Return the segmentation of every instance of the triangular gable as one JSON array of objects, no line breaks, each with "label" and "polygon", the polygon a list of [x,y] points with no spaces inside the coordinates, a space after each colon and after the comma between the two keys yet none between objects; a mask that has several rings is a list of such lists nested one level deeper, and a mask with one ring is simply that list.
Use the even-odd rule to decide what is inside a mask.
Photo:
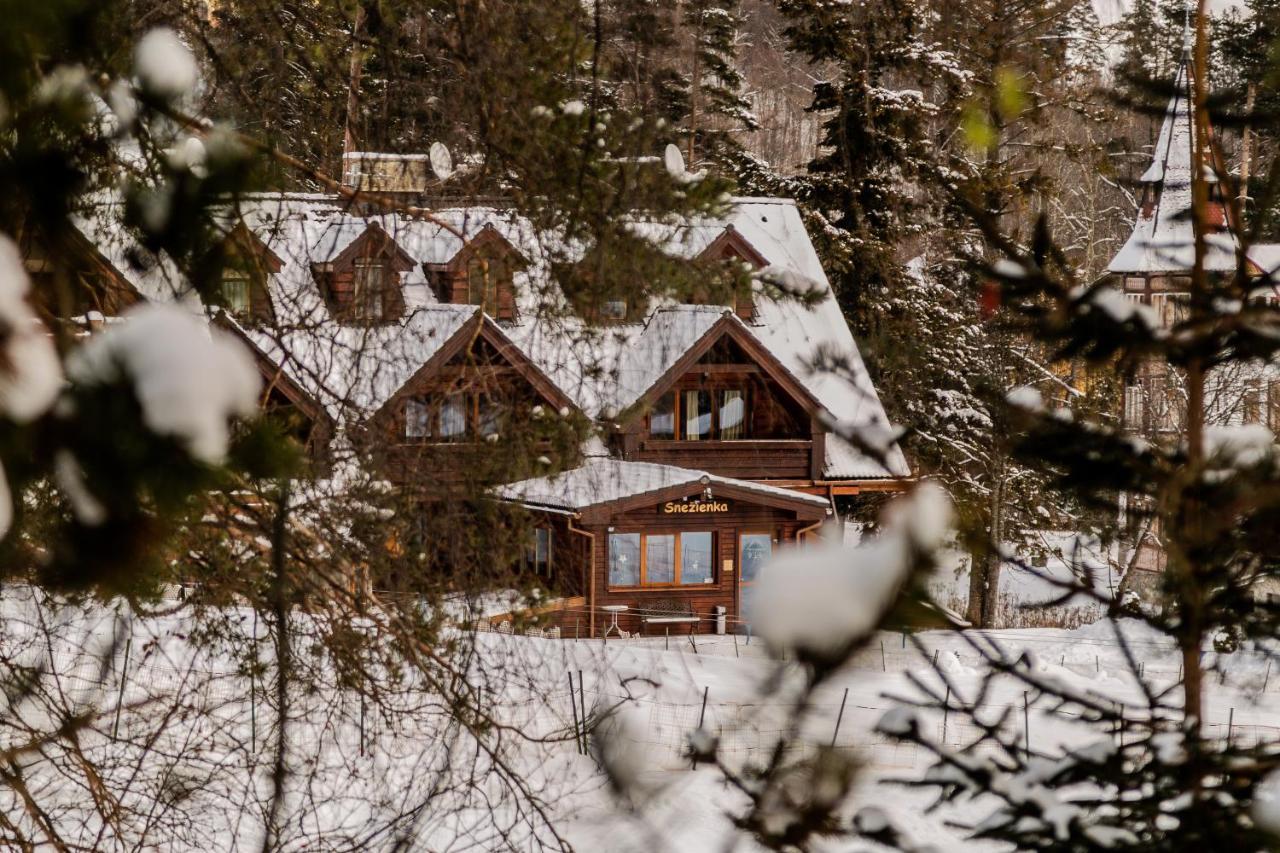
[{"label": "triangular gable", "polygon": [[623,426],[638,427],[641,418],[655,402],[706,355],[717,342],[726,337],[741,347],[751,361],[758,366],[811,416],[831,415],[822,404],[734,314],[726,312],[635,401],[617,421]]},{"label": "triangular gable", "polygon": [[377,221],[371,221],[365,230],[337,255],[328,261],[312,265],[318,271],[327,273],[349,271],[354,265],[356,260],[367,257],[384,256],[390,259],[395,270],[402,273],[412,269],[418,264]]},{"label": "triangular gable", "polygon": [[290,376],[283,361],[278,362],[267,355],[236,321],[224,312],[219,312],[212,320],[213,325],[236,336],[249,350],[264,380],[264,385],[261,399],[264,403],[273,391],[277,391],[315,423],[331,427],[334,421],[318,400]]},{"label": "triangular gable", "polygon": [[[89,238],[73,225],[67,232],[69,236],[68,247],[76,259],[102,278],[106,284],[102,295],[119,302],[118,306],[103,306],[115,312],[145,300],[133,282],[105,256]],[[48,247],[38,235],[28,229],[21,236],[20,249],[27,271],[34,276],[51,271],[52,263]],[[56,305],[48,308],[53,311]]]},{"label": "triangular gable", "polygon": [[762,269],[768,266],[770,262],[731,224],[727,224],[724,229],[698,256],[698,260],[702,261],[723,259],[728,253],[735,253],[756,269]]},{"label": "triangular gable", "polygon": [[527,258],[491,223],[486,223],[479,233],[467,240],[449,260],[442,263],[424,263],[424,268],[428,271],[460,270],[475,255],[485,249],[494,248],[516,261],[517,266],[524,266],[528,264]]},{"label": "triangular gable", "polygon": [[261,267],[262,271],[271,274],[279,273],[284,265],[283,260],[260,239],[243,221],[239,221],[227,233],[224,244],[231,250],[254,258]]},{"label": "triangular gable", "polygon": [[368,420],[372,422],[389,417],[406,397],[413,396],[421,386],[459,355],[468,350],[478,340],[485,341],[542,397],[557,409],[577,409],[575,402],[548,378],[539,366],[534,363],[507,336],[494,320],[477,309],[475,315],[458,329]]},{"label": "triangular gable", "polygon": [[[580,512],[583,521],[587,523],[594,521],[607,521],[617,514],[702,494],[707,486],[698,479],[692,479],[688,482],[676,484],[651,491],[605,501],[585,507]],[[714,497],[737,501],[796,513],[799,517],[817,520],[826,517],[828,507],[814,503],[811,495],[796,493],[794,497],[782,494],[780,490],[763,491],[716,480],[711,486]]]}]

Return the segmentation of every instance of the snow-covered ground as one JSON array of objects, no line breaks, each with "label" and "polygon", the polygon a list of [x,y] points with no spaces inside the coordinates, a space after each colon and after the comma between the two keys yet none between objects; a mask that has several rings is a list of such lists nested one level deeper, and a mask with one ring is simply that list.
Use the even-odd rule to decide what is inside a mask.
[{"label": "snow-covered ground", "polygon": [[[725,636],[564,641],[485,633],[454,659],[486,712],[499,724],[486,751],[448,720],[425,685],[382,698],[386,712],[320,679],[317,691],[296,691],[288,736],[294,779],[283,813],[288,849],[313,849],[322,838],[334,848],[379,849],[398,831],[418,839],[420,849],[547,849],[555,839],[512,791],[511,778],[526,784],[553,825],[576,849],[722,851],[731,828],[727,813],[743,806],[710,767],[691,768],[683,745],[699,724],[721,737],[722,753],[731,764],[762,756],[779,736],[794,683],[755,638]],[[107,849],[121,832],[165,839],[164,849],[246,849],[260,844],[275,738],[272,680],[246,677],[229,655],[195,651],[187,638],[193,625],[185,614],[120,620],[106,607],[36,607],[31,597],[9,588],[2,598],[8,628],[3,651],[50,664],[54,684],[41,701],[15,704],[23,723],[38,732],[58,722],[55,706],[102,709],[79,743],[125,806],[122,826],[105,828],[93,812],[71,750],[47,748],[23,766],[54,821],[74,837]],[[962,637],[945,631],[909,635],[882,632],[826,687],[804,729],[808,749],[833,742],[865,761],[855,799],[884,807],[913,839],[948,849],[969,849],[948,821],[971,825],[983,816],[981,803],[967,812],[929,811],[929,792],[891,785],[889,779],[919,775],[929,760],[923,749],[891,742],[873,730],[896,696],[911,695],[907,672],[929,679],[934,656],[961,692],[977,688],[979,658]],[[1046,674],[1133,708],[1140,698],[1109,622],[1069,630],[1034,629],[988,632],[1006,648],[1030,652]],[[1223,679],[1213,674],[1207,717],[1209,734],[1254,740],[1280,740],[1280,678],[1256,651],[1241,651],[1220,660]],[[626,708],[620,741],[631,744],[647,794],[633,812],[619,813],[593,757],[578,752],[570,682],[589,715],[610,707]],[[1029,716],[1013,718],[1035,750],[1048,752],[1109,737],[1072,719],[1043,713],[1031,697]],[[1134,623],[1123,628],[1147,678],[1162,686],[1179,679],[1178,656],[1164,642]],[[958,747],[977,737],[962,720],[924,717],[930,735]],[[1007,704],[1023,707],[1023,688],[1010,682],[986,698],[993,714]],[[227,611],[252,642],[252,614]],[[126,640],[110,648],[112,633],[127,626]],[[9,725],[4,742],[13,744],[19,729]],[[262,656],[270,660],[271,646],[260,641]],[[165,820],[152,819],[158,801]],[[0,807],[18,815],[15,802]]]}]

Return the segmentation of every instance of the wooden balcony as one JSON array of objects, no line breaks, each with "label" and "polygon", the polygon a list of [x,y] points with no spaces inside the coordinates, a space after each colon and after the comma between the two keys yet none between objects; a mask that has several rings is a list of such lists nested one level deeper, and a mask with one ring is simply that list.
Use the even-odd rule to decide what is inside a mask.
[{"label": "wooden balcony", "polygon": [[685,441],[650,439],[641,439],[633,460],[704,470],[717,475],[753,480],[774,479],[804,480],[810,477],[812,455],[814,451],[814,441],[805,439],[760,439]]}]

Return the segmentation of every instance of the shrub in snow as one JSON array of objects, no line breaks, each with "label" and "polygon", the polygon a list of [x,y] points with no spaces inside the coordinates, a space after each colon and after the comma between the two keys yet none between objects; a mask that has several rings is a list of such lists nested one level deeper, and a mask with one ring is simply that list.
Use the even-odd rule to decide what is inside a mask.
[{"label": "shrub in snow", "polygon": [[928,563],[949,535],[952,515],[950,501],[940,486],[926,482],[908,496],[889,505],[880,535],[852,549],[841,543],[826,542],[816,546],[794,548],[780,554],[763,569],[749,617],[760,636],[774,648],[795,653],[800,659],[836,665],[852,647],[872,632],[895,599],[913,569]]},{"label": "shrub in snow", "polygon": [[134,388],[147,427],[156,434],[177,437],[196,460],[211,464],[223,461],[229,444],[229,421],[235,417],[246,417],[255,413],[260,381],[255,365],[242,345],[225,333],[208,327],[185,310],[173,305],[149,305],[124,312],[125,321],[92,338],[68,357],[68,372],[73,382],[86,386],[111,384],[126,378]]},{"label": "shrub in snow", "polygon": [[140,84],[146,90],[163,98],[176,98],[185,95],[195,87],[198,77],[196,62],[190,51],[173,30],[161,26],[150,31],[138,42],[135,53],[135,73]]}]

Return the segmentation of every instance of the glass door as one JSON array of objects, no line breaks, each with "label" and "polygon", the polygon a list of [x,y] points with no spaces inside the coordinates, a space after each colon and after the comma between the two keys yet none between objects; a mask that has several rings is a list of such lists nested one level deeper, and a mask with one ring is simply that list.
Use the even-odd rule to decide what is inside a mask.
[{"label": "glass door", "polygon": [[774,540],[773,533],[754,532],[741,534],[739,538],[739,584],[740,588],[739,603],[739,617],[745,621],[749,621],[752,607],[751,599],[755,583],[763,566],[771,556]]}]

